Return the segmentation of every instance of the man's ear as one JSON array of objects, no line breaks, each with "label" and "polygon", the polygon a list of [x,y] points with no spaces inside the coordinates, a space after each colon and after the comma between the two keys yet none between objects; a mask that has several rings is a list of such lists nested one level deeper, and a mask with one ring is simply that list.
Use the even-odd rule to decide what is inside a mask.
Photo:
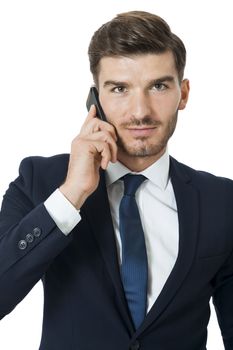
[{"label": "man's ear", "polygon": [[181,83],[181,97],[180,102],[178,108],[180,110],[186,109],[185,108],[188,100],[190,88],[190,84],[188,79],[184,79]]}]

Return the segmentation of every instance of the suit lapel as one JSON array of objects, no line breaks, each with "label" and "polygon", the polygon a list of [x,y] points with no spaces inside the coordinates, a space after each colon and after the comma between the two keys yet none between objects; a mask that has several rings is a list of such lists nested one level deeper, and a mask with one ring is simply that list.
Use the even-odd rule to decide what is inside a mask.
[{"label": "suit lapel", "polygon": [[84,214],[87,218],[102,255],[118,296],[119,306],[119,310],[121,313],[131,334],[134,332],[132,322],[130,319],[128,311],[128,307],[125,299],[124,292],[121,281],[119,265],[117,253],[115,236],[107,193],[105,179],[105,174],[102,170],[100,173],[100,181],[97,190],[88,198],[83,207],[82,210]]},{"label": "suit lapel", "polygon": [[135,334],[135,338],[140,333],[159,317],[166,307],[172,300],[183,282],[191,267],[195,254],[197,241],[199,217],[198,192],[191,184],[191,180],[183,171],[182,173],[181,165],[172,158],[171,159],[170,174],[177,204],[179,227],[179,250],[177,259],[173,269],[156,301],[147,315],[142,325]]}]

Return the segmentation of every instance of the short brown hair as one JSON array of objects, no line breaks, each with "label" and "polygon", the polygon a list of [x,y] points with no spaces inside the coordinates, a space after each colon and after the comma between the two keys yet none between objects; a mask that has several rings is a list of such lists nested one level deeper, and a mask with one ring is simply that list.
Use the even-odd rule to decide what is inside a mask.
[{"label": "short brown hair", "polygon": [[172,33],[168,24],[160,17],[148,12],[140,11],[129,11],[131,12],[120,13],[110,21],[102,25],[94,34],[91,40],[88,51],[91,72],[96,83],[98,82],[99,66],[100,61],[102,57],[124,56],[128,56],[151,53],[159,54],[170,50],[173,54],[178,75],[180,81],[182,81],[183,77],[186,59],[186,52],[184,44],[176,35]]},{"label": "short brown hair", "polygon": [[94,34],[91,40],[88,51],[91,72],[96,83],[98,82],[99,66],[100,61],[102,57],[124,56],[128,56],[151,53],[158,54],[163,53],[170,50],[173,54],[178,75],[180,81],[182,81],[183,77],[186,60],[186,50],[184,45],[180,38],[171,32],[169,25],[160,17],[154,14],[142,11],[131,11],[129,12],[119,14],[110,21],[102,25]]}]

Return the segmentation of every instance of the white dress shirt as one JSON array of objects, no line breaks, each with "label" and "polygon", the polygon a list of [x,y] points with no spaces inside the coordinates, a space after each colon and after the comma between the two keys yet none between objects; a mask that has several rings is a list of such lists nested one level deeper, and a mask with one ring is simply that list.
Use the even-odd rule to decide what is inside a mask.
[{"label": "white dress shirt", "polygon": [[[144,175],[149,180],[144,181],[137,191],[135,196],[138,206],[144,232],[147,252],[148,264],[148,283],[147,306],[147,312],[149,311],[160,293],[175,264],[178,255],[179,237],[179,233],[177,209],[175,197],[169,174],[169,156],[167,150],[162,157],[152,165],[140,173]],[[106,183],[116,240],[118,254],[119,264],[121,264],[121,242],[119,228],[119,206],[123,193],[123,181],[119,179],[126,174],[132,172],[118,161],[117,163],[110,163],[106,171]],[[47,210],[57,225],[64,234],[68,234],[77,224],[81,219],[79,213],[58,189],[44,203]]]}]

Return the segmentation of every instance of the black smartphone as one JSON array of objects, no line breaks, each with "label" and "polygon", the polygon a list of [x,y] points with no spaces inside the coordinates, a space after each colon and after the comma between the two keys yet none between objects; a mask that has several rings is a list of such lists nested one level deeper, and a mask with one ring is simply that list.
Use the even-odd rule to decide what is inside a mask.
[{"label": "black smartphone", "polygon": [[97,88],[94,86],[90,88],[89,94],[87,99],[86,104],[88,111],[89,111],[92,104],[94,104],[96,107],[97,117],[104,121],[107,121],[106,117],[99,101],[98,92]]}]

